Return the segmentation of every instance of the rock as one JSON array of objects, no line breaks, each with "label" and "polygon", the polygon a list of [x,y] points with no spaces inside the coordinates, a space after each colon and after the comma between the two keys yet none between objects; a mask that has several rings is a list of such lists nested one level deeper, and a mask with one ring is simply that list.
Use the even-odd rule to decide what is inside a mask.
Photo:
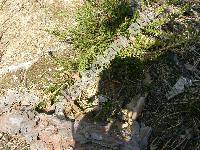
[{"label": "rock", "polygon": [[148,141],[152,132],[152,128],[150,127],[142,127],[140,130],[140,139],[141,137],[140,145],[140,149],[145,149],[147,147],[148,143]]},{"label": "rock", "polygon": [[[32,105],[34,104],[34,99],[31,94],[26,96],[22,93],[18,93],[11,90],[6,93],[5,97],[1,98],[0,105],[0,110],[2,113],[0,116],[0,132],[10,133],[11,134],[15,134],[23,136],[30,145],[31,149],[43,149],[41,150],[61,149],[63,143],[68,144],[70,143],[65,141],[73,141],[73,137],[72,133],[73,127],[71,122],[64,119],[60,114],[65,104],[61,103],[57,103],[57,109],[56,114],[48,115],[44,113],[39,113],[34,110]],[[23,101],[28,103],[26,105],[22,105]],[[58,119],[57,116],[61,117]],[[63,146],[65,147],[68,145]]]},{"label": "rock", "polygon": [[32,142],[30,145],[30,150],[48,150],[47,147],[46,147],[44,142],[40,141],[35,141],[37,142]]},{"label": "rock", "polygon": [[86,138],[84,134],[77,134],[77,132],[74,136],[74,138],[76,141],[77,142],[81,143],[79,144],[84,144],[89,142],[89,139]]},{"label": "rock", "polygon": [[18,114],[3,114],[5,115],[1,115],[0,118],[0,124],[1,124],[0,128],[0,132],[3,132],[12,134],[19,133],[21,126],[21,124],[24,120],[23,116],[22,116]]},{"label": "rock", "polygon": [[65,119],[64,111],[65,107],[65,104],[63,102],[59,102],[55,104],[55,114],[57,118],[58,116],[58,118],[63,120],[64,119]]},{"label": "rock", "polygon": [[132,118],[133,121],[137,119],[137,118],[140,114],[142,111],[145,104],[145,99],[147,95],[146,93],[145,96],[140,97],[139,100],[138,100],[136,105],[133,111],[134,112]]},{"label": "rock", "polygon": [[52,133],[52,131],[48,131],[49,129],[48,130],[41,132],[38,137],[39,137],[39,139],[45,143],[45,147],[48,147],[49,150],[53,149],[58,150],[62,149],[60,148],[61,144],[60,141],[61,143],[61,136],[58,134]]},{"label": "rock", "polygon": [[95,140],[102,141],[103,139],[103,138],[101,134],[95,133],[94,132],[90,134],[90,138]]},{"label": "rock", "polygon": [[[128,104],[127,104],[126,108],[128,109],[124,109],[122,110],[123,116],[122,115],[123,119],[123,120],[127,121],[130,126],[131,126],[134,121],[135,121],[142,111],[145,103],[145,99],[147,95],[146,93],[144,96],[140,96],[139,98],[139,95],[137,96]],[[125,124],[121,125],[125,128],[127,127],[127,124]]]},{"label": "rock", "polygon": [[178,95],[184,92],[186,86],[187,87],[188,87],[192,85],[192,80],[188,79],[189,78],[180,77],[179,79],[169,92],[166,94],[167,99],[170,99],[176,96],[177,95]]},{"label": "rock", "polygon": [[132,131],[131,135],[132,135],[131,141],[129,142],[135,142],[139,143],[140,139],[141,140],[139,135],[140,133],[140,126],[138,122],[136,121],[134,121],[132,126],[132,130],[130,131]]},{"label": "rock", "polygon": [[123,144],[121,148],[123,150],[141,150],[146,149],[146,148],[148,144],[148,140],[151,134],[152,129],[149,127],[145,127],[144,124],[141,128],[138,122],[136,121],[134,121],[132,127],[131,131],[132,131],[130,140],[126,143]]}]

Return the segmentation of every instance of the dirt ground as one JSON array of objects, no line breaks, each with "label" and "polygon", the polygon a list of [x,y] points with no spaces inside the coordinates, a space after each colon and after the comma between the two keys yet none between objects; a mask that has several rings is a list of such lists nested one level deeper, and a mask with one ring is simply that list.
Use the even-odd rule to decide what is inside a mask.
[{"label": "dirt ground", "polygon": [[[55,35],[51,34],[54,31],[64,31],[75,23],[74,17],[74,13],[81,2],[78,0],[0,0],[0,83],[1,91],[4,91],[9,88],[19,88],[19,83],[23,82],[26,77],[30,82],[34,81],[32,77],[36,77],[35,73],[36,71],[38,76],[43,76],[47,72],[53,74],[51,69],[58,69],[55,66],[55,62],[53,62],[49,59],[48,51],[54,51],[61,55],[69,55],[73,52],[69,50],[70,45],[65,42],[61,42]],[[30,70],[27,76],[26,71],[29,67],[33,66]]]},{"label": "dirt ground", "polygon": [[61,45],[56,37],[48,33],[47,30],[53,30],[59,27],[59,30],[63,30],[72,25],[74,21],[71,13],[75,10],[76,4],[73,0],[0,0],[0,33],[2,34],[1,41],[1,61],[0,68],[12,65],[18,65],[25,62],[34,60],[38,58],[41,54],[50,50],[63,50],[67,45]]}]

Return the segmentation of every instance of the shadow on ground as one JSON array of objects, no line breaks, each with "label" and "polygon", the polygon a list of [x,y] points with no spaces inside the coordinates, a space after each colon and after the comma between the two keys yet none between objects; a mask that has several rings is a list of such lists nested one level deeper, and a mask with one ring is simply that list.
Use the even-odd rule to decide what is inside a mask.
[{"label": "shadow on ground", "polygon": [[[77,140],[74,149],[116,149],[116,146],[121,144],[126,141],[124,140],[125,136],[127,137],[129,133],[124,132],[122,128],[122,124],[126,122],[122,112],[131,101],[134,101],[134,97],[141,94],[145,93],[146,90],[144,84],[142,84],[144,77],[143,67],[143,63],[139,59],[135,58],[127,57],[129,58],[124,58],[116,57],[111,63],[110,67],[102,72],[100,76],[100,80],[98,84],[98,91],[95,96],[89,100],[94,101],[96,96],[98,99],[98,106],[92,111],[85,115],[85,116],[80,122],[74,134],[75,140]],[[87,134],[88,131],[88,136],[97,136],[95,137],[91,137],[91,140],[85,141],[80,137],[80,133]],[[91,127],[83,127],[87,125]]]},{"label": "shadow on ground", "polygon": [[[173,20],[162,26],[163,30],[167,31],[169,36],[163,39],[163,35],[156,37],[160,45],[154,45],[148,49],[143,60],[132,57],[121,58],[119,57],[115,58],[111,63],[110,67],[101,73],[97,94],[102,96],[99,100],[98,106],[95,110],[88,113],[81,121],[74,134],[74,138],[76,142],[74,149],[112,149],[112,143],[131,141],[129,134],[133,132],[128,130],[128,127],[122,128],[123,124],[127,122],[123,115],[123,110],[127,108],[126,105],[138,99],[134,98],[145,93],[148,93],[145,104],[144,110],[137,120],[140,126],[145,125],[152,127],[153,131],[151,135],[147,149],[199,149],[200,145],[199,141],[200,137],[200,132],[199,128],[200,120],[199,112],[200,105],[199,100],[200,96],[199,71],[200,67],[199,58],[200,54],[199,47],[199,22],[194,18],[193,13],[190,8],[183,16],[184,21]],[[192,86],[186,87],[182,93],[168,100],[166,95],[181,77],[188,78],[192,80]],[[93,133],[95,130],[101,133],[105,133],[103,137],[99,137],[96,133],[96,140],[81,141],[77,134],[78,133],[83,132],[83,126],[87,121],[92,125],[88,127],[87,133]],[[192,70],[188,68],[188,64],[194,67]],[[198,12],[198,10],[195,5],[193,8]],[[111,138],[109,142],[102,138],[108,139]],[[187,32],[189,36],[183,36]],[[152,54],[149,58],[148,53]],[[154,53],[159,55],[155,57]],[[117,149],[122,149],[118,147]]]}]

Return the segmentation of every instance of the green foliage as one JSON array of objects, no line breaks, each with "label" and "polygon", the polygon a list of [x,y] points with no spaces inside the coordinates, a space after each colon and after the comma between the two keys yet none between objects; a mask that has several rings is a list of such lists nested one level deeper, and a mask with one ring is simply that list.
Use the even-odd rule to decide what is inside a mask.
[{"label": "green foliage", "polygon": [[88,0],[80,9],[78,13],[76,18],[77,24],[71,31],[74,44],[74,48],[78,50],[79,51],[78,66],[78,70],[85,70],[88,66],[95,58],[98,54],[104,51],[113,40],[116,35],[119,31],[127,31],[128,26],[130,19],[130,6],[128,2],[124,0],[104,0],[98,1],[92,0]]},{"label": "green foliage", "polygon": [[66,36],[67,36],[67,32],[63,32],[65,31],[61,32],[58,28],[56,28],[52,30],[46,29],[46,33],[47,32],[52,35],[53,35],[59,39],[61,41],[65,40]]},{"label": "green foliage", "polygon": [[47,105],[48,104],[44,101],[40,102],[36,107],[35,105],[35,110],[39,112],[43,111],[46,107]]}]

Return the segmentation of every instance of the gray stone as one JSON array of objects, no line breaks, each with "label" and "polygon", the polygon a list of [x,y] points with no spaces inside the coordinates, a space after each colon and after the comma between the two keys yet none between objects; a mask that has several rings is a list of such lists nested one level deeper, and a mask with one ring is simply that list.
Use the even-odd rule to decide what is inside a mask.
[{"label": "gray stone", "polygon": [[176,96],[177,95],[178,95],[184,92],[186,86],[187,87],[188,87],[192,85],[192,81],[190,79],[182,77],[179,78],[179,79],[169,92],[166,94],[167,99],[170,99]]},{"label": "gray stone", "polygon": [[103,139],[102,135],[94,132],[90,133],[90,138],[94,140],[102,141]]},{"label": "gray stone", "polygon": [[10,114],[8,117],[7,116],[4,117],[7,117],[7,118],[7,121],[5,122],[4,123],[5,128],[7,128],[7,131],[10,133],[15,133],[13,134],[18,133],[19,133],[19,131],[21,127],[21,123],[22,123],[24,119],[23,116],[16,114]]},{"label": "gray stone", "polygon": [[55,104],[55,114],[58,118],[63,120],[64,119],[65,119],[64,111],[65,105],[64,103],[60,102],[59,102]]},{"label": "gray stone", "polygon": [[152,132],[152,128],[150,127],[144,127],[140,129],[140,137],[141,139],[140,143],[140,147],[141,149],[145,149],[147,147],[148,143],[148,141]]}]

